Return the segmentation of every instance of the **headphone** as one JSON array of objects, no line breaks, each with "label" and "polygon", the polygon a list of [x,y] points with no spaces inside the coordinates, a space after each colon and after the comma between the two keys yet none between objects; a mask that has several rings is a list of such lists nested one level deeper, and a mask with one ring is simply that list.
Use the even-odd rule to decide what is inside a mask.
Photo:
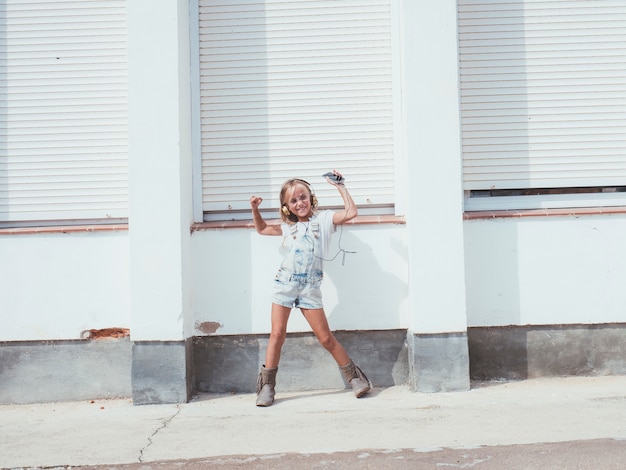
[{"label": "headphone", "polygon": [[306,181],[302,179],[297,178],[293,178],[285,182],[281,191],[281,211],[284,216],[289,218],[292,214],[287,205],[282,200],[287,188],[292,186],[296,183],[299,183],[305,186],[309,192],[310,196],[310,201],[311,207],[314,211],[318,205],[318,201],[312,189],[310,184]]}]

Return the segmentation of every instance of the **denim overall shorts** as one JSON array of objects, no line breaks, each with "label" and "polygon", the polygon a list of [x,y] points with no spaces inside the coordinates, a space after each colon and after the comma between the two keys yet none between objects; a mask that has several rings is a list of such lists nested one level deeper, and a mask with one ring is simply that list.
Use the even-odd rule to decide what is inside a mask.
[{"label": "denim overall shorts", "polygon": [[318,309],[323,308],[322,295],[320,287],[323,279],[323,266],[322,258],[316,254],[320,251],[319,245],[317,224],[306,225],[305,235],[296,236],[297,229],[291,229],[294,236],[290,249],[284,258],[274,280],[274,291],[273,302],[279,305],[291,308]]}]

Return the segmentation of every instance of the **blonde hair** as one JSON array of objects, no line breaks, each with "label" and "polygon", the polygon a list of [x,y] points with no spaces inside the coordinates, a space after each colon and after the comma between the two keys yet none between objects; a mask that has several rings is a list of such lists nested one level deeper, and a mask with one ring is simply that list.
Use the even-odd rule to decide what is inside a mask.
[{"label": "blonde hair", "polygon": [[288,209],[288,201],[285,200],[287,193],[299,184],[305,187],[309,193],[311,208],[314,215],[317,211],[318,201],[311,188],[310,184],[304,180],[296,178],[293,178],[286,181],[283,185],[280,192],[280,207],[279,212],[282,220],[286,223],[291,224],[295,224],[298,220],[297,216]]}]

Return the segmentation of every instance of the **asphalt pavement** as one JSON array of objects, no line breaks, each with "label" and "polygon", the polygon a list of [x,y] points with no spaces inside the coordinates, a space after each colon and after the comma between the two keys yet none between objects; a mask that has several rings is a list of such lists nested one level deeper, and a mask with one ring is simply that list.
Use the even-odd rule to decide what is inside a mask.
[{"label": "asphalt pavement", "polygon": [[474,383],[468,392],[424,394],[411,392],[405,385],[375,390],[363,398],[356,399],[349,390],[281,393],[278,383],[276,404],[267,408],[255,407],[255,395],[201,395],[185,404],[135,406],[127,399],[0,406],[0,468],[64,468],[162,470],[185,468],[256,469],[333,468],[402,469],[406,468],[545,469],[626,469],[626,376],[530,379],[516,382]]}]

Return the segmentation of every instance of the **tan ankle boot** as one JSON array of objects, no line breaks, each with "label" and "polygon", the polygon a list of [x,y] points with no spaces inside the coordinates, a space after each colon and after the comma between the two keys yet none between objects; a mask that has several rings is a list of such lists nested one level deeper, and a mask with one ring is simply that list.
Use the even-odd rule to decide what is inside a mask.
[{"label": "tan ankle boot", "polygon": [[268,369],[263,365],[258,377],[256,390],[257,396],[256,405],[265,407],[273,405],[275,394],[275,388],[277,367]]},{"label": "tan ankle boot", "polygon": [[346,381],[351,384],[354,393],[357,398],[359,398],[366,394],[371,388],[371,383],[359,367],[358,368],[351,359],[348,364],[344,366],[340,366],[340,368]]}]

